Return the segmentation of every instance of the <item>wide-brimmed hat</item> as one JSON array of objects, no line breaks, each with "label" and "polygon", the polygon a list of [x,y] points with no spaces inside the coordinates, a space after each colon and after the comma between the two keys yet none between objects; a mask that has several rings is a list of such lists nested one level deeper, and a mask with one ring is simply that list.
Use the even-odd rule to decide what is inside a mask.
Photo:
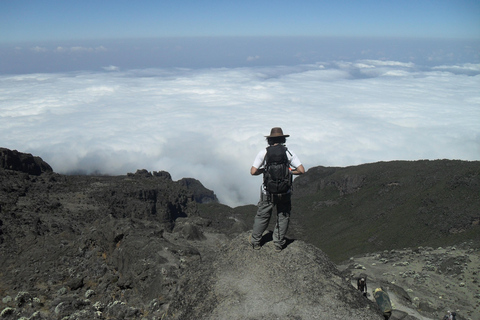
[{"label": "wide-brimmed hat", "polygon": [[283,137],[289,137],[289,135],[285,135],[283,134],[283,130],[279,127],[276,127],[272,128],[269,136],[266,136],[266,138]]}]

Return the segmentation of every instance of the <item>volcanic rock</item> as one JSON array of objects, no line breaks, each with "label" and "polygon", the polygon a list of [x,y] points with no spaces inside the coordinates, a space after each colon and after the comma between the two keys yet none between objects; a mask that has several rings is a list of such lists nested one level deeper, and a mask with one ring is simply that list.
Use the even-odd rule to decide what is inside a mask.
[{"label": "volcanic rock", "polygon": [[190,178],[184,178],[177,181],[184,186],[193,193],[194,198],[197,203],[212,203],[210,202],[218,203],[218,200],[214,192],[204,187],[202,183],[196,179]]},{"label": "volcanic rock", "polygon": [[335,265],[318,249],[301,241],[293,241],[280,253],[275,253],[269,240],[260,251],[253,251],[248,242],[244,223],[239,228],[233,218],[227,234],[221,233],[210,219],[201,217],[192,192],[181,182],[174,182],[168,173],[162,172],[152,174],[145,170],[123,176],[66,176],[47,171],[36,175],[10,168],[0,170],[0,275],[1,317],[7,319],[155,319],[256,319],[313,319],[327,316],[334,319],[381,319],[377,306],[365,299],[341,277]]},{"label": "volcanic rock", "polygon": [[51,172],[53,171],[50,165],[41,159],[40,157],[34,156],[30,154],[18,152],[17,150],[11,150],[4,148],[0,148],[0,168],[17,171],[23,172],[32,175],[39,175],[45,172]]},{"label": "volcanic rock", "polygon": [[[380,208],[387,203],[391,211],[401,208],[413,197],[413,214],[419,214],[426,225],[443,230],[453,239],[475,235],[478,227],[478,172],[476,163],[441,162],[415,164],[414,175],[402,174],[408,163],[381,164],[347,169],[320,168],[295,180],[298,193],[295,199],[288,244],[282,252],[275,252],[271,238],[272,222],[264,237],[264,246],[259,250],[252,250],[248,241],[256,206],[250,205],[234,208],[219,204],[214,194],[194,179],[172,181],[170,173],[163,171],[151,173],[144,169],[122,176],[61,175],[49,170],[48,164],[31,165],[35,157],[8,150],[0,174],[0,318],[5,319],[243,319],[383,319],[370,291],[380,286],[390,295],[394,308],[391,320],[421,320],[442,318],[447,310],[457,311],[457,320],[479,320],[480,308],[478,289],[480,254],[473,241],[458,246],[394,248],[357,256],[336,266],[324,252],[322,245],[332,253],[344,246],[363,253],[364,248],[355,248],[351,243],[362,245],[371,241],[386,246],[400,245],[400,238],[391,232],[396,228],[404,230],[404,225],[388,225],[391,214],[380,211],[369,212],[368,208]],[[329,247],[325,241],[316,246],[295,235],[310,234],[304,224],[320,229],[308,214],[297,214],[301,209],[327,224],[333,237],[342,237]],[[357,228],[359,213],[366,217],[360,235],[376,230],[364,226],[379,220],[389,233],[390,239],[373,234],[366,240],[345,229],[350,222]],[[359,272],[368,275],[369,296],[365,297],[354,287]],[[433,182],[419,168],[432,170]],[[454,173],[436,171],[455,167]],[[336,214],[327,219],[327,209]],[[358,212],[356,207],[367,208]]]}]

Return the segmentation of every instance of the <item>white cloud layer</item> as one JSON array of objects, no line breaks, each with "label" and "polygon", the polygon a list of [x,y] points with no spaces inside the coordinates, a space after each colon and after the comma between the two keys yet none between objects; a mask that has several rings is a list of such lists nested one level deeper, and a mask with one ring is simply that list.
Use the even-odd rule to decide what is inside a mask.
[{"label": "white cloud layer", "polygon": [[102,68],[106,71],[119,71],[120,69],[120,68],[116,66],[110,65],[111,66],[103,67]]},{"label": "white cloud layer", "polygon": [[[0,146],[40,156],[59,173],[83,172],[87,173],[124,174],[144,168],[150,171],[168,170],[175,180],[185,177],[194,177],[217,194],[222,203],[232,206],[257,202],[261,177],[250,177],[249,169],[258,151],[265,147],[265,137],[273,126],[281,126],[290,137],[286,143],[299,157],[307,169],[313,166],[345,166],[387,160],[447,159],[480,160],[480,66],[472,64],[421,69],[413,64],[393,61],[364,60],[360,61],[277,67],[199,69],[148,69],[112,72],[11,75],[0,76]],[[106,70],[118,70],[110,65]]]},{"label": "white cloud layer", "polygon": [[[108,50],[104,47],[102,46],[94,47],[96,48],[91,47],[75,46],[70,47],[66,47],[58,46],[58,47],[53,50],[53,51],[58,53],[73,52],[103,52]],[[48,51],[48,48],[43,51]]]}]

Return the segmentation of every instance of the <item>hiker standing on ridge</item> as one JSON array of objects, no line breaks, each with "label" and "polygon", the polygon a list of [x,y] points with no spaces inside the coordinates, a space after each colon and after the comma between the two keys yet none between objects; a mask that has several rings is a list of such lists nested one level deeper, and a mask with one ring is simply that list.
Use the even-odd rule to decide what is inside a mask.
[{"label": "hiker standing on ridge", "polygon": [[266,138],[269,146],[265,150],[261,150],[256,157],[250,171],[251,175],[264,175],[264,179],[261,190],[261,194],[250,240],[253,249],[257,250],[261,248],[261,241],[263,233],[268,226],[274,206],[277,212],[277,220],[273,235],[273,240],[276,251],[281,251],[284,247],[286,242],[285,237],[289,223],[291,207],[292,175],[299,175],[305,173],[305,169],[296,155],[285,147],[286,138],[290,135],[284,135],[282,129],[278,127],[273,127],[270,134]]}]

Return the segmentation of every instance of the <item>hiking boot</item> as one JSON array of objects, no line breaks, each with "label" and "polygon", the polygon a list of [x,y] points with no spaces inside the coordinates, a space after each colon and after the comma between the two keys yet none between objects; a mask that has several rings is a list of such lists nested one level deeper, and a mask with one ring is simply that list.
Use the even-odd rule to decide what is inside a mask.
[{"label": "hiking boot", "polygon": [[282,246],[275,245],[275,252],[280,252],[284,249],[283,248]]}]

